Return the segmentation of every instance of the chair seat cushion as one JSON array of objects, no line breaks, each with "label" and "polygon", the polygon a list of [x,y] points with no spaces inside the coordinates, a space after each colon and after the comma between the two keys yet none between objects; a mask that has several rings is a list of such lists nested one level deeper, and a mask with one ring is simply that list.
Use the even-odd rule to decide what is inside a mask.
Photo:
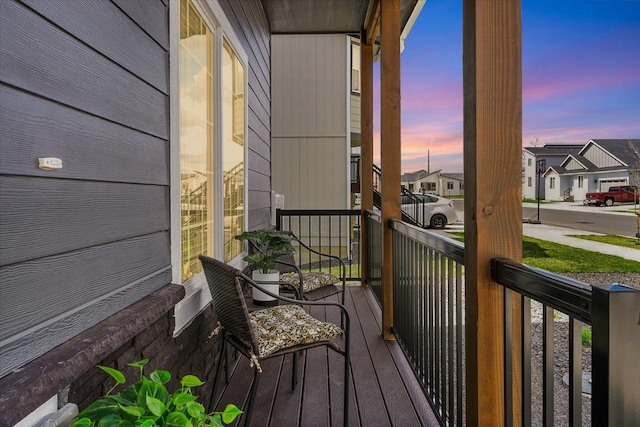
[{"label": "chair seat cushion", "polygon": [[259,347],[259,358],[264,358],[279,350],[302,344],[308,344],[323,341],[330,341],[342,335],[342,329],[335,324],[319,321],[308,314],[298,305],[284,305],[258,310],[249,314],[254,334]]},{"label": "chair seat cushion", "polygon": [[[322,287],[335,284],[339,282],[339,279],[335,276],[329,273],[323,272],[306,272],[302,273],[303,279],[303,292],[309,292]],[[299,274],[296,272],[289,272],[287,273],[282,273],[279,279],[299,288]]]}]

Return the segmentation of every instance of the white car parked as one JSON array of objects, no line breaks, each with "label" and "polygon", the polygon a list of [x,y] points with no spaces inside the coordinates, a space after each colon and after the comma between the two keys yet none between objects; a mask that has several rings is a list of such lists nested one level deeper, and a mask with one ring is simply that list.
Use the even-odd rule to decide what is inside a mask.
[{"label": "white car parked", "polygon": [[413,197],[406,195],[402,195],[402,210],[417,221],[421,226],[425,227],[429,226],[436,229],[443,229],[446,225],[457,221],[457,216],[454,209],[452,200],[437,196],[428,194],[413,194]]}]

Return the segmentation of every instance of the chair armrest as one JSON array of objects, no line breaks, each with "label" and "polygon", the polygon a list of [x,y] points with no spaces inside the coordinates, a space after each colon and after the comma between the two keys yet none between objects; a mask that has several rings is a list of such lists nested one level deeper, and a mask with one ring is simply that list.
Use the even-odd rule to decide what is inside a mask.
[{"label": "chair armrest", "polygon": [[299,244],[309,251],[318,255],[332,259],[336,260],[340,263],[341,271],[341,277],[344,286],[346,279],[346,265],[343,260],[339,257],[335,255],[323,253],[314,249],[307,245],[294,234],[294,233],[290,231],[286,233],[293,237]]}]

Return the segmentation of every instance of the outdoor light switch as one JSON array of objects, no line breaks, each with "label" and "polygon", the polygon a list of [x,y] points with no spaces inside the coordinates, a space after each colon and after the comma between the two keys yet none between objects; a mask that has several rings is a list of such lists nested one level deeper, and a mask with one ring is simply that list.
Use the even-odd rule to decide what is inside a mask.
[{"label": "outdoor light switch", "polygon": [[52,170],[61,169],[62,167],[62,160],[58,158],[52,157],[47,157],[45,158],[38,158],[39,162],[39,168],[45,170]]}]

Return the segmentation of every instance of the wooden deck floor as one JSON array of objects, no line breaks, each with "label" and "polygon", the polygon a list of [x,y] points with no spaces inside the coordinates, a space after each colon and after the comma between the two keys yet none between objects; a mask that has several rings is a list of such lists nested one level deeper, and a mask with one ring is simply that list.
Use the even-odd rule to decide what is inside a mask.
[{"label": "wooden deck floor", "polygon": [[[351,318],[351,377],[349,411],[349,426],[438,426],[437,421],[398,344],[394,341],[384,341],[381,336],[381,311],[370,289],[350,285],[347,290],[346,303]],[[300,426],[305,427],[328,426],[342,426],[343,409],[343,357],[323,347],[309,350],[299,360],[299,382],[295,390],[291,390],[292,355],[264,361],[251,426]],[[223,381],[218,384],[218,410],[229,402],[244,406],[251,384],[253,371],[244,357],[234,360],[230,372],[230,383],[225,386]],[[332,310],[326,316],[324,312],[311,312],[315,316],[339,324],[339,315]],[[245,425],[242,416],[236,425]]]}]

